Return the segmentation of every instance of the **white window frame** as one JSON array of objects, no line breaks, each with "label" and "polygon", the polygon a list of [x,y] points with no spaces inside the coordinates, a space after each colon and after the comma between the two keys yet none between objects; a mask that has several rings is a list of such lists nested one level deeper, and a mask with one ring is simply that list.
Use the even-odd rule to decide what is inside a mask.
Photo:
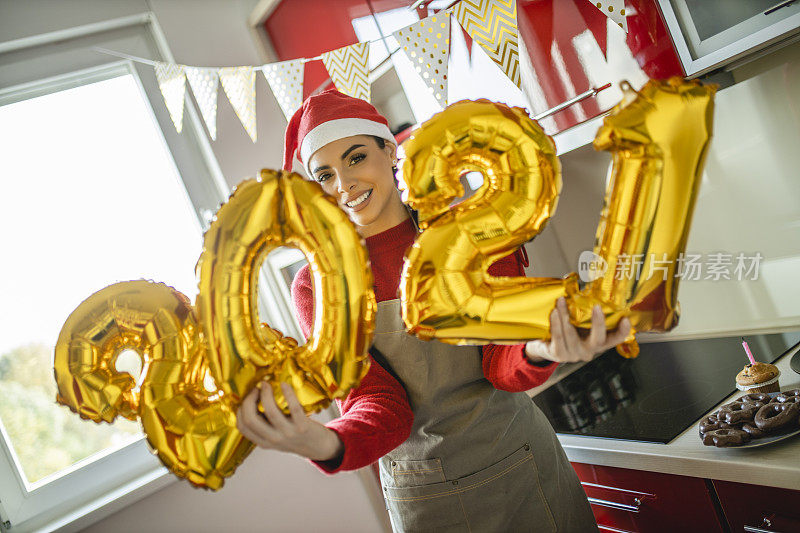
[{"label": "white window frame", "polygon": [[[155,17],[150,11],[102,22],[0,43],[0,106],[130,73],[137,82],[185,187],[193,209],[204,229],[230,192],[212,150],[197,109],[187,93],[183,133],[176,132],[159,90],[152,67],[102,54],[92,48],[99,47],[153,60],[175,62]],[[79,462],[66,470],[30,485],[23,478],[8,437],[0,422],[0,531],[76,531],[176,481],[152,454],[143,438],[118,449],[109,449]],[[260,293],[262,319],[284,331],[296,328],[284,306],[276,306],[268,295],[278,284],[271,270],[264,268],[262,272]]]}]

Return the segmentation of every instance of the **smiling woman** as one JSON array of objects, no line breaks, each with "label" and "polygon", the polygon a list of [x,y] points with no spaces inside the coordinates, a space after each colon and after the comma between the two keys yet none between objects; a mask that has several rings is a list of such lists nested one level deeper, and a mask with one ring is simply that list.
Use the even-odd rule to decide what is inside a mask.
[{"label": "smiling woman", "polygon": [[396,164],[396,145],[381,138],[364,135],[358,135],[330,142],[314,153],[308,163],[313,179],[320,183],[325,193],[334,198],[354,223],[360,235],[365,238],[382,232],[404,221],[409,215],[400,197],[392,170]]}]

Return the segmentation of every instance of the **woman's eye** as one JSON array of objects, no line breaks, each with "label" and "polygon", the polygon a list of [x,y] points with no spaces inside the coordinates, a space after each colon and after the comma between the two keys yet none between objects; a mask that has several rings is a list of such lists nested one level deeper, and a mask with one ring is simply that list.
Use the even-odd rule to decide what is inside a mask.
[{"label": "woman's eye", "polygon": [[317,176],[317,181],[321,183],[330,179],[331,175],[330,173],[325,173]]},{"label": "woman's eye", "polygon": [[359,162],[365,158],[367,156],[364,154],[355,154],[351,157],[350,164],[351,166]]}]

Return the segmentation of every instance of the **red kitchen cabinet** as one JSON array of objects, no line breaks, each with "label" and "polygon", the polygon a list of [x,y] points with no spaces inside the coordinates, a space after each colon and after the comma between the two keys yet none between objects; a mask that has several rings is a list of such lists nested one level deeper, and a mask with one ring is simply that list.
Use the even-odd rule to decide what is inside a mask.
[{"label": "red kitchen cabinet", "polygon": [[578,463],[572,463],[589,498],[600,531],[617,532],[663,532],[688,531],[717,532],[725,531],[720,521],[719,514],[715,508],[712,490],[704,479],[643,471]]},{"label": "red kitchen cabinet", "polygon": [[732,532],[757,532],[764,531],[787,532],[800,532],[800,491],[714,480],[713,484],[719,498],[723,512]]}]

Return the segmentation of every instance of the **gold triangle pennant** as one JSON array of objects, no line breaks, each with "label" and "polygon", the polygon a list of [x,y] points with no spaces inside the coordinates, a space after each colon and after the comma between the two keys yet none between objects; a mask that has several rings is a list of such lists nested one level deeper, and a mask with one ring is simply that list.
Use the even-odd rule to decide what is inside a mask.
[{"label": "gold triangle pennant", "polygon": [[156,77],[168,111],[178,133],[182,132],[182,125],[184,108],[185,90],[185,79],[184,66],[169,63],[157,62],[154,67]]},{"label": "gold triangle pennant", "polygon": [[336,88],[343,93],[370,102],[370,85],[368,81],[368,63],[369,49],[367,41],[348,46],[322,54],[322,60]]},{"label": "gold triangle pennant", "polygon": [[393,33],[393,35],[414,66],[416,71],[442,108],[447,107],[448,89],[448,66],[450,38],[450,20],[449,13],[438,13]]},{"label": "gold triangle pennant", "polygon": [[302,105],[303,97],[304,60],[298,59],[265,65],[262,67],[262,71],[269,85],[285,116],[289,120],[296,110]]},{"label": "gold triangle pennant", "polygon": [[593,4],[610,19],[623,28],[626,33],[628,32],[625,4],[624,0],[612,0],[596,1],[598,2],[588,0]]},{"label": "gold triangle pennant", "polygon": [[516,0],[461,0],[454,8],[454,14],[461,25],[474,40],[479,43],[489,56],[516,85],[520,88],[520,77],[516,7]]},{"label": "gold triangle pennant", "polygon": [[254,143],[257,139],[255,103],[255,71],[253,67],[245,66],[238,67],[227,67],[218,69],[219,77],[224,91],[242,124]]},{"label": "gold triangle pennant", "polygon": [[186,67],[185,72],[188,81],[201,112],[202,117],[207,127],[210,137],[216,141],[217,130],[216,126],[217,100],[219,81],[216,69],[208,68]]}]

